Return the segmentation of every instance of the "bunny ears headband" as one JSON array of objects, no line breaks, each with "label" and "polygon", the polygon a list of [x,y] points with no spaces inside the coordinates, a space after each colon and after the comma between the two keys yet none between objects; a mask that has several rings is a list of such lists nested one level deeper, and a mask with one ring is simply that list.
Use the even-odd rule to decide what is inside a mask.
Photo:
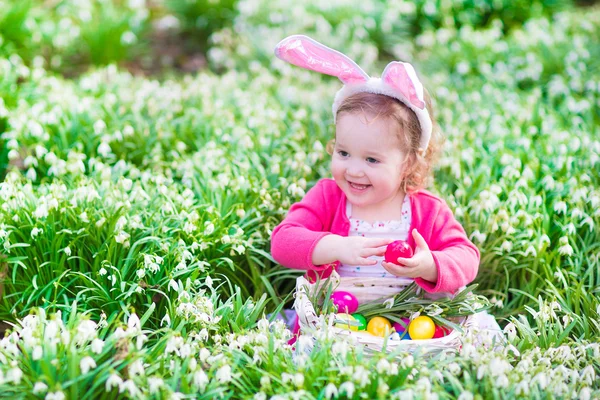
[{"label": "bunny ears headband", "polygon": [[384,70],[381,78],[370,77],[353,61],[349,57],[318,42],[304,35],[293,35],[282,40],[275,48],[275,55],[279,58],[296,66],[329,75],[338,77],[344,85],[336,94],[332,108],[335,122],[337,111],[344,100],[355,93],[364,92],[386,95],[398,99],[415,113],[419,121],[422,132],[420,146],[423,150],[427,149],[432,131],[432,121],[425,105],[423,86],[419,80],[413,67],[408,63],[394,61],[388,64]]}]

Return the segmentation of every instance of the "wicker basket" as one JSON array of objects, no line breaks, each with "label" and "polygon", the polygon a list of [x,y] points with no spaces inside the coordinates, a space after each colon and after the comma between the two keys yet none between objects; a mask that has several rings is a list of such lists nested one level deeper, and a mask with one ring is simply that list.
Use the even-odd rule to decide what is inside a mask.
[{"label": "wicker basket", "polygon": [[[393,296],[403,290],[411,281],[392,278],[342,278],[335,272],[328,278],[312,285],[302,276],[297,278],[294,307],[297,313],[301,332],[307,332],[320,329],[321,322],[309,297],[312,297],[328,284],[333,284],[334,289],[350,292],[356,297],[360,304],[370,301],[379,299],[384,300]],[[418,350],[421,354],[430,353],[435,354],[448,350],[459,350],[462,343],[463,334],[455,330],[446,336],[441,338],[422,340],[391,340],[387,338],[374,336],[363,331],[351,331],[333,326],[333,315],[329,320],[329,329],[333,330],[334,334],[341,336],[351,336],[359,343],[363,345],[367,353],[385,350],[389,352],[400,351],[414,352]],[[473,315],[458,321],[464,329],[468,329],[473,323]],[[429,298],[436,298],[442,296],[427,294]]]}]

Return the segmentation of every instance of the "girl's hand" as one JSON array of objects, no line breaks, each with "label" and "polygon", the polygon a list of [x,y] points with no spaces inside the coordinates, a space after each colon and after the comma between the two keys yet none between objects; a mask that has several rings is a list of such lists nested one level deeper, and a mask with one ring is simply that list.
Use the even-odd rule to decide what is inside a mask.
[{"label": "girl's hand", "polygon": [[411,258],[398,258],[399,265],[383,261],[382,266],[390,273],[397,276],[413,278],[421,278],[431,282],[436,282],[438,277],[436,265],[431,252],[427,244],[424,239],[415,228],[412,232],[416,245],[415,255]]},{"label": "girl's hand", "polygon": [[376,260],[370,259],[367,257],[374,256],[383,256],[386,250],[386,246],[393,241],[393,239],[383,238],[368,238],[357,236],[351,237],[343,237],[336,250],[337,258],[341,263],[351,265],[363,265],[365,266],[378,264]]}]

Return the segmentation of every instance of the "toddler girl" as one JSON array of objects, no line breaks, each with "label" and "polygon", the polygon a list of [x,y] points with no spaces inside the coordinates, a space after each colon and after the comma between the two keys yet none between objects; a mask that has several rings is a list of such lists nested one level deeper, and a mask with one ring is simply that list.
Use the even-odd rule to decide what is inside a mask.
[{"label": "toddler girl", "polygon": [[[279,58],[298,66],[338,77],[345,84],[336,95],[333,106],[333,115],[336,126],[335,138],[328,147],[332,156],[331,165],[332,178],[320,179],[302,200],[291,207],[286,217],[273,231],[271,245],[272,257],[283,266],[307,271],[308,278],[313,281],[317,275],[327,278],[335,268],[341,277],[385,277],[414,281],[427,292],[453,292],[469,283],[476,277],[479,264],[479,252],[443,200],[424,190],[438,144],[432,135],[434,123],[428,98],[412,66],[407,63],[393,62],[388,65],[380,78],[371,78],[348,57],[305,36],[297,35],[285,39],[277,45],[275,52]],[[388,243],[398,239],[406,240],[416,253],[411,259],[398,258],[399,265],[382,261]]]}]

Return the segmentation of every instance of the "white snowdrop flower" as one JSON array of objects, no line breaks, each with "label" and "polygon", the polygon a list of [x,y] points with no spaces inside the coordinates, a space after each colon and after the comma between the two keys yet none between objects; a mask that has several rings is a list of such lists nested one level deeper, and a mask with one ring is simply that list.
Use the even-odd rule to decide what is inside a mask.
[{"label": "white snowdrop flower", "polygon": [[121,36],[120,40],[123,45],[130,45],[136,42],[137,40],[137,36],[132,32],[128,30],[124,32]]},{"label": "white snowdrop flower", "polygon": [[32,355],[32,359],[38,361],[36,360],[40,360],[43,356],[43,348],[39,345],[37,345],[33,350]]},{"label": "white snowdrop flower", "polygon": [[196,230],[197,229],[196,225],[188,221],[187,221],[184,226],[183,230],[185,233],[190,234]]},{"label": "white snowdrop flower", "polygon": [[162,319],[160,324],[161,326],[165,326],[169,327],[171,324],[171,320],[169,315],[167,313]]},{"label": "white snowdrop flower", "polygon": [[71,256],[72,253],[70,247],[68,246],[63,249],[64,253],[68,256]]},{"label": "white snowdrop flower", "polygon": [[584,383],[589,386],[592,386],[596,379],[596,376],[595,371],[592,365],[587,365],[580,373],[580,381]]},{"label": "white snowdrop flower", "polygon": [[394,303],[394,298],[388,298],[390,299],[386,299],[383,303],[383,304],[387,310],[393,307]]},{"label": "white snowdrop flower", "polygon": [[204,389],[209,382],[209,379],[207,375],[204,370],[200,369],[193,373],[193,384],[197,387],[201,389]]},{"label": "white snowdrop flower", "polygon": [[39,394],[44,393],[47,391],[48,387],[45,383],[41,382],[36,382],[33,388],[33,394]]},{"label": "white snowdrop flower", "polygon": [[457,399],[458,400],[472,400],[474,399],[474,395],[471,392],[467,391],[463,391],[465,392],[461,392],[461,393]]},{"label": "white snowdrop flower", "polygon": [[107,274],[107,270],[103,267],[99,270],[99,275],[102,276],[106,275]]},{"label": "white snowdrop flower", "polygon": [[591,398],[591,390],[590,388],[586,386],[581,389],[577,397],[576,395],[575,398],[577,398],[580,400],[590,400]]},{"label": "white snowdrop flower", "polygon": [[37,174],[36,170],[32,167],[28,169],[25,176],[26,176],[26,178],[32,181],[35,181],[37,178]]},{"label": "white snowdrop flower", "polygon": [[139,398],[141,394],[139,389],[138,388],[138,387],[133,380],[129,379],[119,385],[119,393],[128,392],[129,396],[133,398]]},{"label": "white snowdrop flower", "polygon": [[204,347],[200,349],[199,356],[201,362],[205,363],[210,356],[210,352],[206,347],[205,349]]},{"label": "white snowdrop flower", "polygon": [[120,216],[115,225],[115,231],[120,231],[126,226],[127,222],[127,220],[125,216]]},{"label": "white snowdrop flower", "polygon": [[484,233],[479,232],[479,230],[475,230],[470,236],[470,238],[475,240],[480,244],[481,244],[486,241],[487,235]]},{"label": "white snowdrop flower", "polygon": [[168,286],[168,290],[173,290],[178,293],[179,287],[176,281],[172,279],[169,282]]},{"label": "white snowdrop flower", "polygon": [[141,322],[139,318],[136,313],[133,313],[129,316],[128,321],[128,330],[137,330],[141,329]]},{"label": "white snowdrop flower", "polygon": [[106,221],[106,219],[107,218],[103,217],[99,219],[95,224],[96,227],[99,228],[103,226]]},{"label": "white snowdrop flower", "polygon": [[115,236],[115,241],[118,243],[125,243],[130,237],[131,236],[127,233],[123,231],[122,231]]},{"label": "white snowdrop flower", "polygon": [[330,383],[326,386],[324,395],[326,399],[330,399],[333,397],[337,398],[338,396],[338,390],[334,383]]},{"label": "white snowdrop flower", "polygon": [[225,235],[221,238],[221,242],[224,244],[228,244],[231,243],[231,239],[229,235]]},{"label": "white snowdrop flower", "polygon": [[[32,229],[31,234],[32,239],[35,239],[39,234],[43,233],[43,229],[40,229],[36,227]],[[2,237],[1,234],[0,237]]]},{"label": "white snowdrop flower", "polygon": [[511,241],[507,240],[505,240],[502,244],[501,246],[501,250],[504,252],[509,252],[512,250],[513,244]]},{"label": "white snowdrop flower", "polygon": [[152,394],[158,394],[160,389],[164,384],[164,383],[163,379],[156,377],[149,377],[147,381],[148,385],[149,392]]},{"label": "white snowdrop flower", "polygon": [[567,210],[567,206],[565,202],[564,201],[560,201],[554,204],[554,211],[559,214],[566,214]]},{"label": "white snowdrop flower", "polygon": [[142,376],[146,373],[145,372],[143,363],[140,358],[129,365],[128,370],[131,376]]},{"label": "white snowdrop flower", "polygon": [[355,387],[354,383],[350,381],[345,381],[347,382],[342,383],[339,388],[339,394],[343,393],[349,398],[353,398],[353,395],[355,391]]},{"label": "white snowdrop flower", "polygon": [[49,213],[47,205],[43,202],[39,204],[35,211],[34,210],[33,215],[36,219],[40,219],[48,217]]},{"label": "white snowdrop flower", "polygon": [[215,228],[214,224],[210,223],[205,227],[204,235],[210,235],[214,232]]},{"label": "white snowdrop flower", "polygon": [[97,338],[93,340],[91,344],[91,349],[93,353],[97,354],[101,354],[103,350],[104,345],[104,341],[100,339]]},{"label": "white snowdrop flower", "polygon": [[19,385],[21,381],[23,374],[22,370],[17,367],[15,367],[11,369],[6,373],[6,382],[12,382],[17,385]]},{"label": "white snowdrop flower", "polygon": [[123,382],[122,378],[116,373],[112,373],[106,381],[105,386],[107,392],[111,391],[112,387],[117,387],[118,389]]},{"label": "white snowdrop flower", "polygon": [[229,383],[232,379],[231,371],[231,367],[228,365],[224,365],[218,369],[215,376],[217,380],[221,383]]},{"label": "white snowdrop flower", "polygon": [[88,217],[87,212],[83,211],[85,212],[82,212],[79,216],[79,218],[83,221],[81,222],[87,223],[89,222],[89,218]]},{"label": "white snowdrop flower", "polygon": [[212,288],[213,283],[213,279],[209,276],[206,276],[205,283],[206,286],[210,288]]},{"label": "white snowdrop flower", "polygon": [[95,368],[96,368],[96,364],[95,360],[91,357],[87,356],[80,360],[80,367],[82,374],[86,374],[91,370]]},{"label": "white snowdrop flower", "polygon": [[139,279],[144,278],[145,274],[145,270],[143,269],[138,269],[136,272],[136,274]]},{"label": "white snowdrop flower", "polygon": [[52,392],[48,393],[45,397],[45,400],[64,400],[65,398],[65,396],[63,392],[59,390],[60,391]]},{"label": "white snowdrop flower", "polygon": [[106,128],[106,123],[102,120],[98,120],[94,123],[93,128],[95,133],[98,134],[102,133]]},{"label": "white snowdrop flower", "polygon": [[468,62],[464,61],[461,62],[456,65],[457,71],[460,75],[466,75],[470,70],[470,66]]},{"label": "white snowdrop flower", "polygon": [[576,229],[573,223],[572,222],[568,224],[567,225],[565,228],[568,234],[573,235],[576,233]]},{"label": "white snowdrop flower", "polygon": [[524,254],[525,257],[532,255],[534,257],[538,256],[537,255],[537,252],[533,246],[531,244],[526,250]]},{"label": "white snowdrop flower", "polygon": [[561,246],[558,249],[559,254],[562,255],[569,257],[573,255],[573,249],[568,243]]},{"label": "white snowdrop flower", "polygon": [[112,152],[112,150],[109,144],[105,142],[101,142],[97,149],[98,155],[99,153],[102,157],[106,157],[109,156]]}]

